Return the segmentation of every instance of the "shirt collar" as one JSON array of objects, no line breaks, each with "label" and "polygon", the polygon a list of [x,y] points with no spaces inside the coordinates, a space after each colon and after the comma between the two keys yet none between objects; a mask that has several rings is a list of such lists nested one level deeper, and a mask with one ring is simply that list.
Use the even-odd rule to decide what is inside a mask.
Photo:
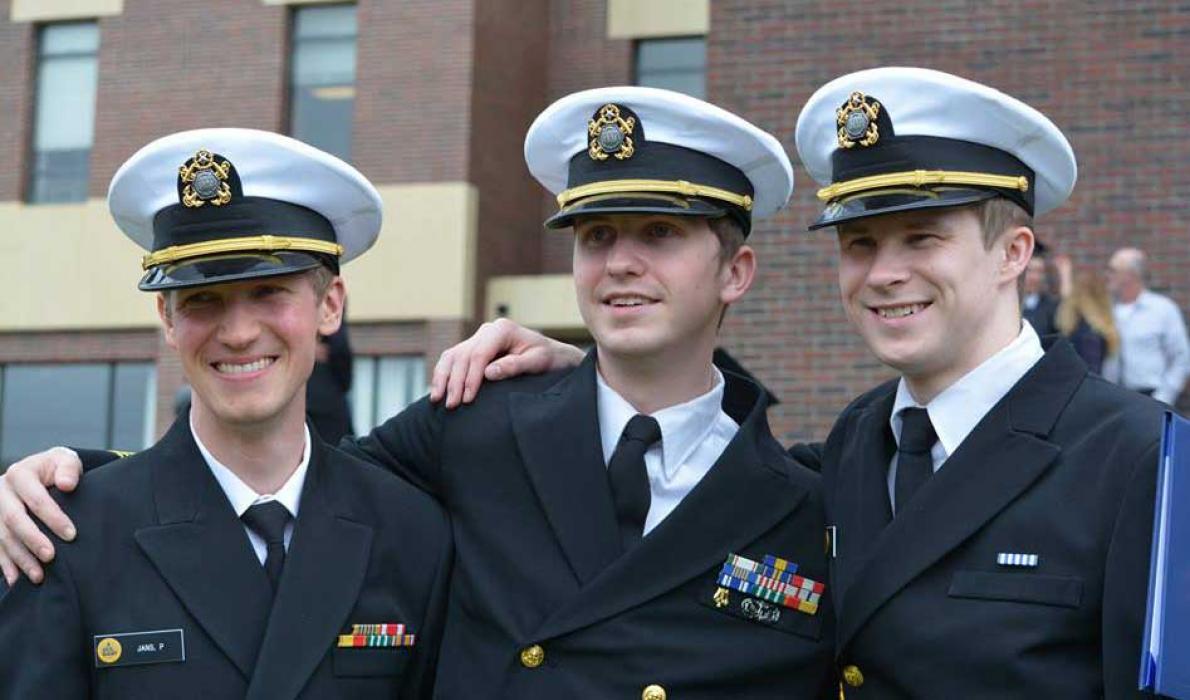
[{"label": "shirt collar", "polygon": [[[714,427],[721,410],[725,384],[721,371],[713,367],[714,385],[709,391],[689,401],[662,409],[652,414],[660,426],[662,435],[661,447],[663,472],[667,478],[671,478]],[[607,384],[597,370],[597,404],[603,451],[605,463],[609,462],[623,431],[629,420],[639,412],[626,400]]]},{"label": "shirt collar", "polygon": [[1028,322],[1021,323],[1021,330],[1016,339],[944,390],[925,406],[915,402],[903,377],[899,382],[890,421],[893,434],[899,442],[902,409],[913,407],[921,407],[926,409],[947,457],[951,455],[982,419],[1045,354],[1036,332]]},{"label": "shirt collar", "polygon": [[296,520],[298,513],[301,494],[308,467],[311,450],[311,439],[308,426],[304,426],[304,445],[301,460],[296,470],[275,494],[259,495],[231,470],[212,455],[202,442],[194,428],[193,419],[190,420],[190,429],[201,455],[230,502],[237,517],[241,517],[250,506],[273,500],[280,502]]}]

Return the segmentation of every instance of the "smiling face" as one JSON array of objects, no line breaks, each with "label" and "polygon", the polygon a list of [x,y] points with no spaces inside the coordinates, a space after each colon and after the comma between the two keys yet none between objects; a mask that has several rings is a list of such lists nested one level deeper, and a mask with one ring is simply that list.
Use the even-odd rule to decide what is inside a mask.
[{"label": "smiling face", "polygon": [[573,272],[580,312],[599,348],[601,361],[617,357],[628,359],[654,359],[706,352],[708,359],[713,348],[723,307],[739,299],[751,284],[755,268],[754,252],[744,245],[729,260],[721,260],[721,244],[705,218],[643,214],[633,215],[618,214],[584,217],[576,221]]},{"label": "smiling face", "polygon": [[[983,242],[980,218],[974,206],[943,209],[919,210],[864,219],[839,226],[838,237],[840,250],[839,287],[849,317],[875,356],[927,390],[920,393],[936,394],[1011,342],[1021,330],[1015,283],[1027,265],[1033,246],[1032,231],[1022,226],[1005,232],[987,248]],[[918,400],[929,400],[915,391]]]},{"label": "smiling face", "polygon": [[345,292],[341,278],[335,277],[321,298],[314,287],[312,272],[177,290],[172,301],[159,294],[158,304],[167,343],[178,352],[186,378],[192,386],[194,410],[229,427],[248,428],[305,414],[305,386],[313,367],[318,335],[334,333],[340,323]]}]

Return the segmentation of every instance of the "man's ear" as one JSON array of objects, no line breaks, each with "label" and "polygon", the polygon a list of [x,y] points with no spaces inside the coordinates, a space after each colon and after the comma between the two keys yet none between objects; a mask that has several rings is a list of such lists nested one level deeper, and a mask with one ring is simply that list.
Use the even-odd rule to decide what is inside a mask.
[{"label": "man's ear", "polygon": [[1023,275],[1034,252],[1035,244],[1035,237],[1033,232],[1029,227],[1019,226],[1007,231],[995,244],[1000,248],[1002,260],[999,273],[1001,281],[1016,284],[1017,280]]},{"label": "man's ear", "polygon": [[319,311],[320,315],[318,333],[323,336],[329,336],[336,332],[342,323],[346,292],[345,284],[341,276],[334,276],[329,285],[319,304]]},{"label": "man's ear", "polygon": [[178,348],[177,347],[175,335],[175,330],[172,318],[172,312],[168,295],[173,292],[161,292],[156,295],[157,309],[163,328],[165,340],[168,346],[174,349]]},{"label": "man's ear", "polygon": [[757,263],[755,251],[749,246],[743,244],[736,252],[731,259],[722,265],[721,274],[721,288],[720,297],[722,303],[729,305],[740,299],[751,286],[755,278]]}]

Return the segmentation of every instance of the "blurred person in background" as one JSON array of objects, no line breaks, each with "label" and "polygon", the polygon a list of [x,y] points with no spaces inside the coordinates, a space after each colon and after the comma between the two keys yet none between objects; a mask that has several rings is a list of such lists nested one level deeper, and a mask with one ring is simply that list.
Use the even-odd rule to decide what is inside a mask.
[{"label": "blurred person in background", "polygon": [[1111,256],[1108,267],[1108,287],[1115,301],[1113,311],[1115,323],[1120,336],[1120,349],[1116,358],[1105,365],[1103,372],[1105,378],[1171,405],[1175,405],[1190,372],[1190,342],[1182,313],[1173,300],[1146,288],[1146,254],[1138,248],[1120,248]]},{"label": "blurred person in background", "polygon": [[1034,328],[1040,337],[1057,334],[1058,330],[1055,324],[1056,312],[1060,300],[1050,293],[1047,275],[1047,247],[1039,241],[1035,245],[1034,254],[1028,264],[1024,277],[1022,292],[1022,315]]},{"label": "blurred person in background", "polygon": [[318,336],[314,368],[307,385],[307,414],[320,436],[330,444],[336,444],[344,437],[354,435],[347,397],[352,385],[353,371],[353,355],[349,340],[346,320],[336,332],[328,336]]},{"label": "blurred person in background", "polygon": [[1101,374],[1104,362],[1108,357],[1116,355],[1119,349],[1119,334],[1115,326],[1110,295],[1102,277],[1094,273],[1086,273],[1075,276],[1072,261],[1068,255],[1055,256],[1054,263],[1059,279],[1059,291],[1061,300],[1056,310],[1054,325],[1057,331],[1068,338],[1075,349],[1093,372]]}]

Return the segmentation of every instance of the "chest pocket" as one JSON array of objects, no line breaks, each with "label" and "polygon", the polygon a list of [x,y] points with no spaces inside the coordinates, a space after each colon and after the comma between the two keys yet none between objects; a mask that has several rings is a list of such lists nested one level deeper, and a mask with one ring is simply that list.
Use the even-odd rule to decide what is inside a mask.
[{"label": "chest pocket", "polygon": [[332,654],[333,675],[341,677],[364,677],[399,676],[407,665],[413,649],[407,648],[333,648]]},{"label": "chest pocket", "polygon": [[1061,576],[1007,572],[991,572],[959,571],[953,576],[948,592],[949,597],[1029,603],[1072,608],[1078,608],[1081,603],[1083,584],[1082,578]]},{"label": "chest pocket", "polygon": [[[822,616],[830,612],[822,605],[817,612],[810,614],[749,596],[734,590],[723,589],[714,580],[708,584],[701,586],[698,593],[698,602],[721,614],[742,620],[761,628],[768,628],[818,641],[821,633]],[[720,591],[727,591],[726,595]]]}]

